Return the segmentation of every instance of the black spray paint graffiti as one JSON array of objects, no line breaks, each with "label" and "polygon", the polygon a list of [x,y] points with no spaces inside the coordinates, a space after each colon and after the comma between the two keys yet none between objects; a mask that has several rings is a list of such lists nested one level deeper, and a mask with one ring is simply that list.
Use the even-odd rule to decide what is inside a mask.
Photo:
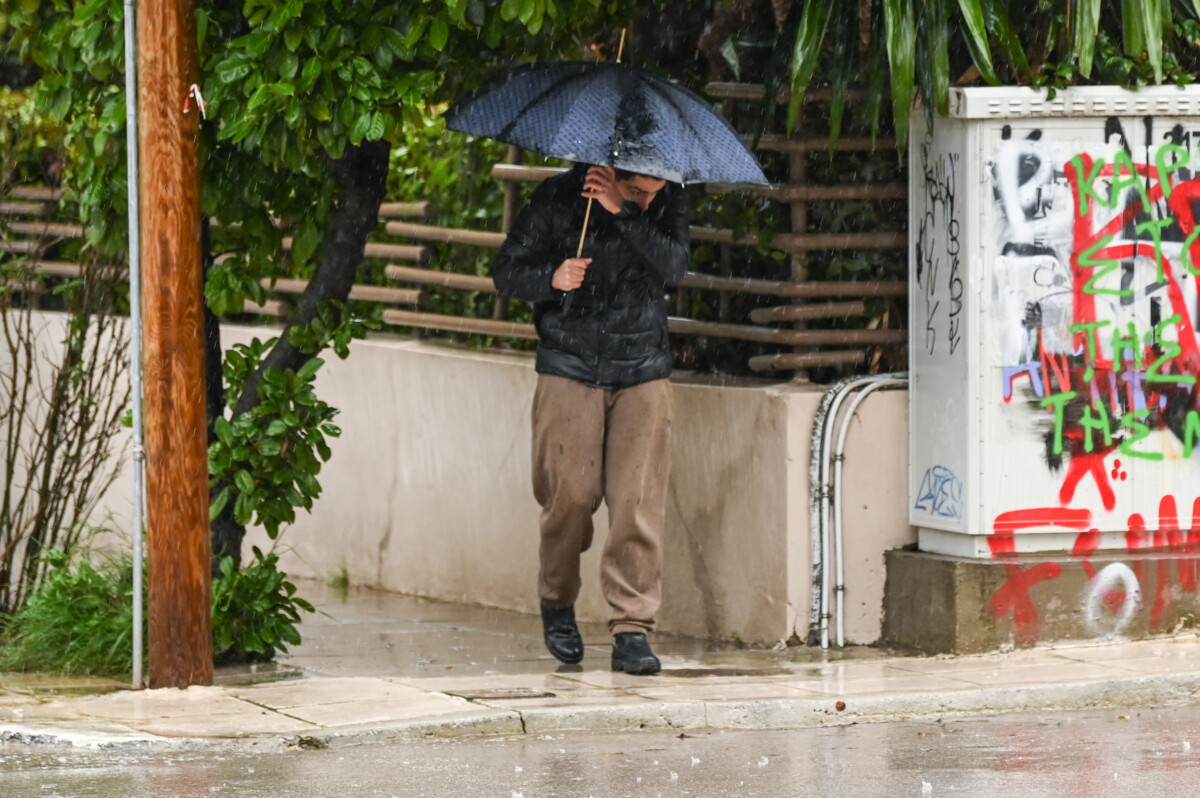
[{"label": "black spray paint graffiti", "polygon": [[[1142,141],[1129,138],[1119,118],[1105,120],[1102,139],[1081,145],[1076,128],[1059,140],[1048,140],[1037,129],[1019,140],[1006,125],[992,164],[1000,253],[994,260],[991,309],[999,321],[1001,393],[1006,402],[1014,397],[1016,384],[1043,429],[1048,467],[1066,470],[1059,499],[1065,505],[1073,499],[1081,478],[1092,476],[1106,511],[1117,502],[1103,460],[1114,449],[1134,461],[1167,462],[1168,454],[1188,460],[1200,436],[1200,400],[1196,389],[1200,358],[1195,331],[1197,320],[1196,213],[1200,206],[1200,182],[1192,175],[1197,156],[1191,145],[1196,134],[1176,125],[1159,138],[1151,117],[1145,117]],[[1160,429],[1171,430],[1177,442],[1151,434]]]},{"label": "black spray paint graffiti", "polygon": [[[945,335],[951,356],[955,353],[962,339],[961,318],[964,285],[961,274],[960,221],[956,212],[956,183],[959,153],[946,153],[931,162],[929,142],[921,146],[921,159],[926,195],[926,210],[920,222],[916,251],[916,280],[921,289],[921,300],[924,304],[925,348],[929,355],[935,354],[938,337],[938,315],[942,308],[940,293],[945,288],[948,297]],[[943,258],[947,269],[942,272]]]}]

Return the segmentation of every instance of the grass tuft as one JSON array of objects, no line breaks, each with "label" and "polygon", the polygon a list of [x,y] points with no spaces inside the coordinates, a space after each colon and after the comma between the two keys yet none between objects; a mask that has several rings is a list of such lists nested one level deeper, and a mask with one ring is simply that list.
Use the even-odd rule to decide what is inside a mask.
[{"label": "grass tuft", "polygon": [[95,565],[83,559],[73,568],[66,553],[49,550],[45,555],[50,565],[50,571],[43,585],[31,598],[25,607],[7,621],[0,655],[0,670],[115,677],[132,671],[132,605],[133,577],[132,558],[128,555],[103,557]]}]

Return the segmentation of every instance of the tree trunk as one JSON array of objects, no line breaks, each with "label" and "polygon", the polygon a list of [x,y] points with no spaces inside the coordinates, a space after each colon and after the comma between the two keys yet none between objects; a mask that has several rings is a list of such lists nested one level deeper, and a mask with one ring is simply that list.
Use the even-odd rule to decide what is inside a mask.
[{"label": "tree trunk", "polygon": [[[223,351],[220,340],[220,319],[209,308],[206,303],[204,307],[204,322],[207,414],[207,440],[210,447],[216,439],[215,430],[216,419],[224,415],[225,401],[225,390],[223,374]],[[210,521],[210,535],[212,543],[212,575],[215,580],[220,574],[218,567],[221,558],[227,554],[231,546],[240,541],[240,527],[234,522],[231,505],[227,505],[219,517]],[[202,250],[204,254],[204,266],[205,282],[213,265],[210,220],[206,217],[202,229]],[[221,486],[210,489],[209,499],[211,503]]]},{"label": "tree trunk", "polygon": [[[290,329],[307,325],[316,317],[318,305],[329,300],[346,301],[362,259],[367,238],[378,228],[380,207],[385,197],[390,146],[385,142],[365,142],[357,147],[349,147],[341,158],[329,161],[331,172],[338,186],[339,198],[333,209],[317,259],[314,273],[277,343],[247,382],[233,409],[233,419],[252,410],[259,404],[258,388],[267,368],[298,369],[317,354],[304,352],[290,342]],[[240,565],[241,545],[245,529],[233,519],[232,501],[211,525],[214,565],[222,556],[231,556]],[[219,484],[213,490],[219,492],[224,486]]]}]

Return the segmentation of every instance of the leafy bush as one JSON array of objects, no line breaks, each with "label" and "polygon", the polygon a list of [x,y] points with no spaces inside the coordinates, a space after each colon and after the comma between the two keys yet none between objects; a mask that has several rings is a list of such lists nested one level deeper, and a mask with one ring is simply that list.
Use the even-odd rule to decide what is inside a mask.
[{"label": "leafy bush", "polygon": [[[210,507],[210,516],[215,519],[232,500],[236,521],[243,525],[255,520],[275,539],[281,525],[294,521],[296,507],[310,508],[322,489],[316,477],[331,454],[326,437],[338,437],[341,430],[330,421],[338,411],[317,397],[311,384],[324,360],[313,357],[297,373],[289,369],[268,368],[259,389],[261,401],[255,408],[230,420],[218,416],[214,428],[216,439],[209,448],[210,483],[217,492]],[[225,375],[234,398],[276,339],[263,342],[256,338],[248,345],[236,344],[226,352]],[[348,340],[335,346],[346,347]]]},{"label": "leafy bush", "polygon": [[[492,165],[505,160],[507,146],[496,142],[447,132],[444,116],[447,106],[443,104],[432,108],[423,107],[420,118],[403,126],[399,143],[392,151],[388,182],[389,200],[410,202],[431,202],[433,223],[446,227],[459,227],[500,232],[505,189],[491,174]],[[473,275],[490,275],[493,251],[487,248],[430,243],[429,267],[437,270]],[[487,318],[491,316],[495,298],[490,294],[430,287],[425,308],[431,312]],[[384,268],[374,267],[380,277]],[[479,342],[468,339],[464,343],[473,344]],[[462,340],[464,336],[446,336]]]},{"label": "leafy bush", "polygon": [[[100,559],[96,565],[83,558],[73,567],[67,554],[52,549],[44,554],[50,570],[47,578],[25,607],[0,628],[0,670],[117,677],[127,676],[132,670],[132,624],[133,560],[128,553]],[[265,554],[255,547],[253,560],[240,571],[234,569],[231,558],[224,559],[212,587],[214,661],[218,664],[252,661],[268,661],[302,640],[298,628],[302,612],[314,612],[312,604],[296,595],[296,588],[278,568],[278,557],[273,551]],[[143,646],[148,641],[146,616],[143,620]]]},{"label": "leafy bush", "polygon": [[57,177],[58,164],[56,150],[62,139],[63,131],[49,122],[36,112],[35,105],[26,93],[0,86],[0,194],[10,184],[54,182]]},{"label": "leafy bush", "polygon": [[232,558],[223,558],[220,564],[220,577],[213,582],[213,621],[214,659],[217,664],[273,660],[277,652],[286,652],[288,645],[299,645],[302,639],[297,627],[301,620],[300,612],[314,612],[314,606],[296,595],[296,588],[277,567],[278,557],[273,551],[264,555],[258,547],[253,547],[254,559],[239,570],[235,568]]}]

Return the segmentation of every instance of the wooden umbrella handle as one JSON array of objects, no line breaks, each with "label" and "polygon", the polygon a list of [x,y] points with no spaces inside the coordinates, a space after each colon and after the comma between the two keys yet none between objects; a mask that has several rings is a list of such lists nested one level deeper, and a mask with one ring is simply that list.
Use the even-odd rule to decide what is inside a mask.
[{"label": "wooden umbrella handle", "polygon": [[[577,258],[582,257],[582,253],[585,240],[590,213],[592,208],[593,198],[589,196],[582,229],[577,250]],[[616,62],[620,64],[623,53],[627,28],[622,29]]]},{"label": "wooden umbrella handle", "polygon": [[582,228],[576,257],[578,258],[582,257],[582,252],[586,235],[588,223],[590,217],[590,213],[592,208],[593,198],[589,197]]}]

